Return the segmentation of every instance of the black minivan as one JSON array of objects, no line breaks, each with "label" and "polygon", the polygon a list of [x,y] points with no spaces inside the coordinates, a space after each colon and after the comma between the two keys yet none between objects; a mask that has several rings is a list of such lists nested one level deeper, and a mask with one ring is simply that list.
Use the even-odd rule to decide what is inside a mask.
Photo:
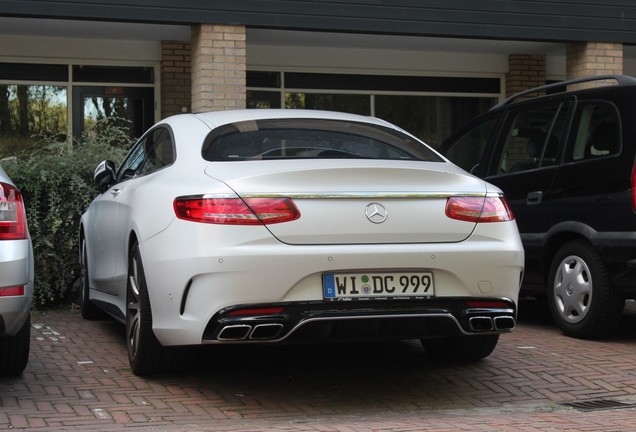
[{"label": "black minivan", "polygon": [[[516,94],[463,126],[442,144],[441,152],[457,165],[499,187],[503,190],[516,217],[526,254],[526,269],[522,291],[529,294],[545,296],[555,322],[566,335],[581,338],[597,338],[609,335],[618,325],[626,299],[636,298],[636,173],[634,168],[636,152],[636,78],[621,75],[584,78],[547,85]],[[568,86],[590,82],[602,86],[567,91]]]}]

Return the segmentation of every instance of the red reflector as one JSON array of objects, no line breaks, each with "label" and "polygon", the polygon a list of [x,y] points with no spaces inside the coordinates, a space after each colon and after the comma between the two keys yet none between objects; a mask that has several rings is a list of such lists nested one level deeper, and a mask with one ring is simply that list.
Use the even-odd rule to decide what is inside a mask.
[{"label": "red reflector", "polygon": [[227,315],[232,316],[236,316],[257,315],[268,315],[279,314],[283,312],[284,308],[282,307],[270,307],[268,308],[262,308],[242,309],[234,310]]},{"label": "red reflector", "polygon": [[470,301],[466,303],[467,306],[473,308],[510,308],[511,306],[509,303],[501,301]]},{"label": "red reflector", "polygon": [[4,183],[0,183],[0,240],[15,240],[27,238],[26,217],[24,206],[20,192],[14,187]]},{"label": "red reflector", "polygon": [[0,288],[0,297],[17,296],[23,296],[25,292],[25,290],[24,286],[18,286],[14,287]]},{"label": "red reflector", "polygon": [[290,198],[248,198],[244,200],[237,198],[219,198],[199,196],[200,197],[177,197],[174,202],[174,209],[176,216],[180,219],[203,223],[241,225],[271,224],[291,221],[300,218],[300,213]]},{"label": "red reflector", "polygon": [[508,205],[506,200],[502,197],[496,196],[481,197],[463,196],[457,196],[448,198],[446,206],[446,214],[449,218],[459,220],[478,223],[493,222],[501,222],[514,220],[514,216]]}]

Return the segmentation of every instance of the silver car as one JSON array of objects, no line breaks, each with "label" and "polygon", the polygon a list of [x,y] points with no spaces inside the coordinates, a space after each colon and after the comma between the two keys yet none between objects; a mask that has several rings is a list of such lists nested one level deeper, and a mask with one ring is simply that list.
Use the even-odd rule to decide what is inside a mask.
[{"label": "silver car", "polygon": [[33,252],[26,219],[25,207],[22,199],[22,195],[0,165],[0,375],[11,375],[20,374],[27,365],[30,347],[30,311],[33,294],[34,275]]}]

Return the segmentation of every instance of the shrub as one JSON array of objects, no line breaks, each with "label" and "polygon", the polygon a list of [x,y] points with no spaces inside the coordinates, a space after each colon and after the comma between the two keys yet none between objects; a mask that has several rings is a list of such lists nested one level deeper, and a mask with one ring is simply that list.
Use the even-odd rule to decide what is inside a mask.
[{"label": "shrub", "polygon": [[103,120],[98,132],[83,136],[70,149],[67,143],[59,143],[53,138],[42,138],[40,147],[36,150],[2,160],[3,168],[22,192],[27,210],[27,218],[34,249],[35,273],[34,307],[51,306],[69,301],[72,286],[79,274],[78,251],[78,230],[80,217],[92,200],[99,192],[93,181],[94,169],[101,160],[110,159],[119,164],[133,141],[128,137],[128,127],[114,126],[113,121]]}]

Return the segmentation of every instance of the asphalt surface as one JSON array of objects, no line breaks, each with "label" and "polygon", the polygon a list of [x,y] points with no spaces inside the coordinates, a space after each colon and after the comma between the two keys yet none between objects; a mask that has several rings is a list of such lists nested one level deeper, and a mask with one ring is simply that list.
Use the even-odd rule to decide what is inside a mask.
[{"label": "asphalt surface", "polygon": [[636,431],[636,308],[629,308],[623,317],[621,330],[612,338],[601,341],[577,340],[563,336],[551,323],[543,303],[525,300],[520,307],[520,323],[513,332],[502,336],[495,352],[483,361],[468,365],[437,364],[430,362],[417,342],[273,347],[210,346],[195,350],[195,358],[174,373],[149,377],[136,377],[129,368],[122,325],[111,320],[83,321],[77,309],[36,312],[32,319],[32,347],[29,365],[21,377],[0,378],[0,430],[57,431],[305,431],[336,432],[373,431]]}]

